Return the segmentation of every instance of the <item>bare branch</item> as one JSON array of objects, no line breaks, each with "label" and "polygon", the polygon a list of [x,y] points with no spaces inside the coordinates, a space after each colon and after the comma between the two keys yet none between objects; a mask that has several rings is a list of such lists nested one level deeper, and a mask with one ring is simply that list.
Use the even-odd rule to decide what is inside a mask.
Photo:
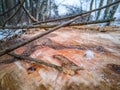
[{"label": "bare branch", "polygon": [[45,62],[42,60],[35,59],[30,57],[28,57],[21,55],[16,54],[12,52],[13,53],[7,53],[10,55],[16,58],[21,60],[22,59],[29,61],[31,61],[42,64],[46,66],[54,68],[58,70],[58,71],[62,71],[62,67],[60,66],[59,66]]}]

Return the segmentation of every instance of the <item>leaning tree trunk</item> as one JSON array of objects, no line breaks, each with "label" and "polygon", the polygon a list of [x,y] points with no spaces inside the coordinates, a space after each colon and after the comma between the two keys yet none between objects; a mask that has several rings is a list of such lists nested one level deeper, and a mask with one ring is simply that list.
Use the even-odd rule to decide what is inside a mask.
[{"label": "leaning tree trunk", "polygon": [[34,16],[34,12],[33,9],[34,11],[33,7],[34,9],[33,4],[33,0],[30,0],[30,11],[32,16]]}]

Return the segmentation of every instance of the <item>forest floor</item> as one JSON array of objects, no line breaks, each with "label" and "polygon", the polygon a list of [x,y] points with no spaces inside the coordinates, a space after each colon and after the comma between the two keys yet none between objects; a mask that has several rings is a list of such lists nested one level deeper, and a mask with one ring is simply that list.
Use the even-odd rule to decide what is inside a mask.
[{"label": "forest floor", "polygon": [[[42,60],[46,62],[54,64],[60,66],[62,65],[65,69],[61,72],[60,72],[52,68],[37,63],[25,61],[26,60],[20,61],[18,61],[7,64],[1,64],[0,67],[0,90],[120,90],[120,27],[115,26],[107,27],[101,27],[91,26],[93,27],[87,26],[74,26],[70,27],[64,27],[45,36],[30,43],[15,50],[14,52],[18,54],[21,54]],[[22,38],[27,39],[28,39],[42,32],[44,32],[44,29],[40,29],[38,28],[36,29],[30,29],[26,32],[27,33],[22,35]],[[11,57],[7,55],[3,55],[5,56],[0,57],[0,60],[5,60],[11,58]],[[6,42],[6,48],[10,43],[10,46],[12,42]],[[80,67],[82,69],[78,70],[77,69],[75,69]]]}]

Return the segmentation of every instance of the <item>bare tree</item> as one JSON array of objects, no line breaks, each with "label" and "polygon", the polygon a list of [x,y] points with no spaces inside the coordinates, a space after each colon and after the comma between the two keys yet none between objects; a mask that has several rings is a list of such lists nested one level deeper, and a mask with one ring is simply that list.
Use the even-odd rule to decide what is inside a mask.
[{"label": "bare tree", "polygon": [[[90,6],[90,10],[92,10],[92,8],[94,0],[91,0]],[[91,17],[88,17],[88,21],[89,21]]]},{"label": "bare tree", "polygon": [[[101,10],[98,10],[97,14],[96,17],[97,15],[96,20],[98,20],[100,16]],[[102,7],[104,0],[100,0],[99,7]]]},{"label": "bare tree", "polygon": [[[105,10],[104,14],[102,15],[104,15],[103,18],[104,19],[107,17],[110,7],[107,7]],[[112,2],[113,0],[107,0],[107,4],[113,3]]]}]

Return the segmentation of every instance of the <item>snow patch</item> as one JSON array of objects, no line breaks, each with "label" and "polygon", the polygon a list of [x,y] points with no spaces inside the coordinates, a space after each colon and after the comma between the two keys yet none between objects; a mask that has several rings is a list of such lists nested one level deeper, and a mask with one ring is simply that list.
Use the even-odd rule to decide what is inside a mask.
[{"label": "snow patch", "polygon": [[87,50],[84,55],[84,57],[88,60],[90,60],[94,58],[94,52],[90,51],[92,50]]}]

